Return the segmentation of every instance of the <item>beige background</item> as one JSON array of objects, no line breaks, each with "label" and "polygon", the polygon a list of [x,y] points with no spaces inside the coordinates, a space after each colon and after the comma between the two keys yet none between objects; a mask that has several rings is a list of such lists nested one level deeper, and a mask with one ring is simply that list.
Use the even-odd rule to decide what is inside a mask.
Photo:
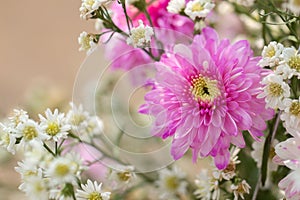
[{"label": "beige background", "polygon": [[77,42],[77,38],[81,31],[86,30],[93,31],[93,23],[80,19],[78,10],[81,4],[81,0],[13,0],[5,1],[1,0],[0,13],[0,66],[1,70],[0,77],[0,114],[4,114],[23,101],[26,90],[43,81],[56,86],[64,90],[67,95],[70,95],[76,73],[85,57],[85,52],[78,52],[79,46]]},{"label": "beige background", "polygon": [[[93,31],[93,23],[85,21],[80,19],[78,10],[81,4],[81,0],[9,0],[7,1],[1,0],[0,13],[0,116],[3,116],[13,108],[23,103],[25,94],[29,88],[35,87],[38,84],[43,83],[56,86],[64,91],[67,98],[70,98],[74,80],[78,70],[85,57],[85,53],[78,51],[77,38],[81,31],[86,30]],[[0,200],[7,200],[24,199],[23,194],[18,191],[17,187],[19,183],[19,176],[13,169],[17,162],[9,157],[5,159],[0,154]]]}]

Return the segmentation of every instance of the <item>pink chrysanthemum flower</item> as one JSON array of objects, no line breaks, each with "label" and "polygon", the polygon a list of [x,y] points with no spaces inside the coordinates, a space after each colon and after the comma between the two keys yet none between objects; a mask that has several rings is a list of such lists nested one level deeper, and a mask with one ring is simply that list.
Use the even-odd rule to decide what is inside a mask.
[{"label": "pink chrysanthemum flower", "polygon": [[[156,37],[161,41],[165,49],[169,45],[179,40],[188,38],[192,38],[194,29],[194,24],[192,20],[186,17],[176,14],[169,13],[167,10],[167,7],[169,0],[158,0],[150,1],[147,0],[148,5],[147,8],[149,14],[152,20]],[[142,50],[131,46],[126,43],[126,38],[125,38],[119,34],[115,34],[111,39],[109,45],[106,45],[106,57],[113,62],[111,64],[112,69],[121,69],[127,71],[137,66],[139,66],[153,62],[149,55],[148,55]],[[128,29],[125,16],[121,5],[117,1],[112,5],[111,9],[113,13],[113,20],[119,28],[128,33]],[[127,7],[127,12],[132,21],[134,27],[138,26],[138,21],[142,20],[143,24],[151,26],[144,13],[140,12],[138,9],[131,5]],[[154,49],[161,48],[156,45],[156,42],[152,41],[151,46],[154,50],[153,54],[158,55],[158,51]]]},{"label": "pink chrysanthemum flower", "polygon": [[199,155],[203,157],[212,156],[218,169],[223,169],[228,165],[230,157],[229,149],[230,143],[242,148],[246,145],[241,132],[246,130],[257,140],[264,135],[262,131],[266,129],[265,121],[272,118],[273,111],[265,108],[265,103],[263,99],[258,99],[257,96],[261,91],[261,86],[260,82],[267,71],[257,65],[260,58],[254,57],[247,41],[240,41],[231,45],[229,40],[225,39],[220,41],[216,32],[212,28],[206,27],[203,31],[202,35],[197,35],[190,46],[182,45],[175,45],[172,52],[167,52],[157,64],[157,73],[153,85],[153,89],[147,93],[145,97],[146,103],[141,107],[140,112],[153,115],[156,119],[152,131],[154,135],[164,138],[173,137],[171,153],[175,160],[182,157],[190,147],[193,153],[193,160],[196,161]]}]

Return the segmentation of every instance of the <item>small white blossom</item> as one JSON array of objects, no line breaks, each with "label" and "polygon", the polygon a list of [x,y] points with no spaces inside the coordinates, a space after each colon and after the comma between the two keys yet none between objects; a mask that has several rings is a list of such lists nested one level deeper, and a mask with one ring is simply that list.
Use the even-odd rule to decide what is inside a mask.
[{"label": "small white blossom", "polygon": [[186,5],[186,4],[185,0],[170,0],[167,7],[168,12],[171,13],[178,14],[183,11]]},{"label": "small white blossom", "polygon": [[65,113],[59,113],[57,109],[55,109],[53,113],[52,113],[50,109],[47,109],[45,113],[45,117],[41,115],[39,115],[40,121],[41,121],[40,126],[43,131],[48,135],[50,136],[50,139],[52,139],[57,142],[62,139],[66,139],[67,138],[68,132],[71,129],[70,125],[66,124],[66,120],[64,114]]},{"label": "small white blossom", "polygon": [[265,46],[262,52],[262,58],[259,62],[259,65],[262,67],[269,66],[271,67],[278,66],[280,61],[281,61],[281,57],[280,57],[284,48],[284,46],[280,43],[278,43],[274,41],[271,42],[267,45],[269,46]]},{"label": "small white blossom", "polygon": [[294,137],[299,136],[300,136],[300,96],[298,100],[285,99],[284,103],[286,107],[280,117],[283,122],[284,120],[284,123],[283,124],[289,134],[293,135]]},{"label": "small white blossom", "polygon": [[139,20],[139,26],[132,28],[130,36],[127,39],[127,44],[134,46],[136,48],[143,48],[149,45],[151,40],[151,37],[154,35],[153,28],[148,26],[149,25],[144,25],[142,20]]},{"label": "small white blossom", "polygon": [[210,0],[194,0],[188,2],[184,11],[186,15],[187,15],[193,20],[195,20],[197,18],[205,18],[215,6],[215,4]]},{"label": "small white blossom", "polygon": [[[285,48],[282,53],[283,61],[284,59],[284,64],[288,66],[293,72],[293,75],[298,76],[298,79],[300,79],[300,55],[298,51],[293,47],[289,47],[291,48]],[[291,77],[290,75],[289,77]]]},{"label": "small white blossom", "polygon": [[27,121],[23,123],[19,123],[17,127],[16,128],[16,136],[17,138],[21,138],[21,141],[19,145],[26,147],[28,146],[32,146],[36,144],[42,144],[43,142],[44,141],[49,139],[50,137],[42,131],[39,125],[34,121],[30,119],[27,120]]},{"label": "small white blossom", "polygon": [[285,4],[286,7],[295,14],[298,15],[300,14],[300,4],[299,0],[289,0],[287,4]]},{"label": "small white blossom", "polygon": [[83,106],[81,105],[80,105],[77,107],[74,103],[70,103],[71,108],[68,113],[67,116],[67,123],[71,125],[71,128],[72,132],[79,134],[81,132],[85,130],[87,126],[87,122],[86,122],[89,117],[89,113],[88,112],[83,110]]},{"label": "small white blossom", "polygon": [[8,118],[10,122],[9,125],[9,127],[14,128],[16,128],[19,123],[23,123],[27,121],[29,118],[29,117],[26,111],[25,111],[21,109],[15,109],[13,110],[13,114],[12,116]]},{"label": "small white blossom", "polygon": [[249,7],[253,5],[255,0],[235,0],[237,4],[244,5],[242,6]]},{"label": "small white blossom", "polygon": [[95,38],[96,37],[92,34],[88,34],[88,33],[84,31],[85,32],[82,32],[78,38],[78,42],[80,46],[79,51],[87,51],[87,55],[91,54],[95,49],[96,49],[97,45]]},{"label": "small white blossom", "polygon": [[104,6],[109,3],[113,1],[114,0],[82,0],[82,2],[81,6],[79,10],[81,14],[80,13],[80,17],[84,19],[88,19],[90,14],[94,12],[94,11],[99,9],[100,6]]},{"label": "small white blossom", "polygon": [[31,176],[21,185],[20,190],[24,191],[26,195],[27,196],[28,196],[30,200],[47,200],[49,199],[48,180],[39,176]]},{"label": "small white blossom", "polygon": [[207,170],[201,170],[200,174],[198,176],[197,174],[197,179],[195,181],[196,187],[197,185],[197,189],[194,193],[197,199],[208,200],[216,200],[220,199],[220,193],[218,177],[217,179],[211,174],[210,176]]},{"label": "small white blossom", "polygon": [[87,180],[87,184],[81,184],[82,190],[78,189],[77,188],[76,197],[79,200],[97,200],[99,199],[104,200],[108,200],[110,197],[111,192],[103,192],[101,186],[102,188],[102,183],[98,184],[95,180],[94,183],[90,180]]},{"label": "small white blossom", "polygon": [[239,183],[236,186],[235,184],[231,185],[231,189],[233,190],[234,196],[234,200],[238,200],[239,199],[239,195],[243,200],[244,198],[244,194],[249,194],[251,188],[249,184],[244,180],[243,181]]},{"label": "small white blossom", "polygon": [[186,176],[185,173],[175,166],[173,166],[171,170],[167,169],[162,169],[164,170],[159,171],[159,180],[155,183],[157,184],[160,191],[161,191],[161,195],[158,197],[161,199],[177,199],[175,194],[182,194],[180,195],[186,194],[186,192],[187,182],[185,181],[184,180]]},{"label": "small white blossom", "polygon": [[134,172],[134,167],[132,166],[119,166],[118,169],[112,170],[109,172],[108,177],[109,175],[108,179],[112,181],[111,183],[111,187],[115,190],[122,190],[127,188],[131,186],[136,178],[136,176]]},{"label": "small white blossom", "polygon": [[73,160],[70,159],[66,157],[57,157],[50,163],[48,168],[46,169],[45,170],[46,177],[50,178],[51,182],[50,184],[53,185],[61,184],[66,183],[71,183],[76,182],[76,177],[78,173],[78,163],[77,163]]},{"label": "small white blossom", "polygon": [[16,144],[15,146],[16,140],[15,134],[12,134],[12,131],[10,131],[11,128],[6,127],[4,124],[0,123],[0,146],[1,146],[7,150],[9,152],[13,154],[15,154],[15,150]]},{"label": "small white blossom", "polygon": [[263,78],[262,83],[264,86],[263,90],[264,89],[262,93],[258,95],[258,98],[265,98],[266,106],[267,108],[271,108],[276,109],[278,108],[282,110],[285,108],[284,101],[286,99],[290,97],[290,89],[289,85],[285,82],[284,82],[282,77],[278,75],[275,74],[271,74]]}]

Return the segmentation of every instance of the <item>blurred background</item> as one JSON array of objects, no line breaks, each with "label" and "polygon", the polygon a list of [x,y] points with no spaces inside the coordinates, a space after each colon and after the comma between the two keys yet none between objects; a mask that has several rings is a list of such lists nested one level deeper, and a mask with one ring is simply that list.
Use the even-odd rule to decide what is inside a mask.
[{"label": "blurred background", "polygon": [[[76,39],[83,30],[89,31],[93,31],[93,24],[80,19],[78,10],[81,4],[81,0],[48,0],[44,1],[36,0],[28,0],[24,1],[17,0],[1,1],[0,12],[0,66],[1,70],[0,77],[0,116],[3,117],[7,114],[15,107],[29,106],[33,94],[37,98],[48,98],[40,100],[44,102],[57,103],[60,101],[69,101],[71,98],[73,83],[78,70],[85,57],[85,53],[78,51],[79,46]],[[24,199],[23,193],[19,192],[17,189],[20,180],[19,176],[13,169],[16,164],[16,160],[12,160],[12,156],[6,155],[1,150],[0,155],[0,200],[7,200]]]}]

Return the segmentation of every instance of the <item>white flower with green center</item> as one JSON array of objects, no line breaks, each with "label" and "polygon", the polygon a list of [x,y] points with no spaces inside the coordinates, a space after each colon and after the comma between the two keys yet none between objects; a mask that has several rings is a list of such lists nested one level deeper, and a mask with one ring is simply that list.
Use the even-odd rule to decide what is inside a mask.
[{"label": "white flower with green center", "polygon": [[298,79],[300,79],[300,55],[298,50],[297,50],[293,47],[289,48],[285,48],[282,53],[283,61],[284,59],[284,64],[291,69],[292,73],[293,74],[288,77],[292,77],[292,75],[298,76]]},{"label": "white flower with green center", "polygon": [[210,0],[194,0],[188,2],[184,11],[186,15],[187,15],[193,20],[204,18],[208,15],[215,6],[215,4]]},{"label": "white flower with green center", "polygon": [[68,132],[71,128],[71,126],[66,123],[66,119],[63,113],[59,113],[57,109],[55,109],[53,113],[52,113],[50,109],[47,109],[45,113],[45,117],[41,115],[39,115],[40,121],[40,126],[44,133],[45,133],[50,136],[50,139],[52,139],[57,142],[62,139],[63,139],[67,138]]},{"label": "white flower with green center", "polygon": [[48,177],[51,181],[51,183],[49,184],[54,185],[68,183],[75,183],[78,172],[79,167],[78,169],[79,164],[72,160],[66,156],[64,157],[58,157],[54,159],[53,160],[49,165],[45,172],[47,178]]},{"label": "white flower with green center", "polygon": [[284,101],[286,99],[290,97],[290,89],[289,85],[285,82],[283,80],[282,76],[280,76],[275,74],[271,74],[267,76],[262,80],[262,84],[264,85],[263,92],[256,97],[261,98],[265,98],[266,106],[267,108],[271,108],[276,109],[278,108],[282,110],[285,108]]},{"label": "white flower with green center", "polygon": [[78,38],[78,42],[80,46],[79,51],[87,51],[87,55],[91,54],[96,48],[97,46],[96,39],[95,35],[91,34],[86,33],[88,32],[83,31]]},{"label": "white flower with green center", "polygon": [[186,4],[185,0],[170,0],[167,7],[168,12],[171,13],[178,14],[183,11],[186,5]]},{"label": "white flower with green center", "polygon": [[32,146],[38,143],[41,144],[50,137],[42,131],[39,125],[34,121],[30,119],[23,123],[19,123],[17,127],[16,128],[16,138],[21,138],[21,141],[19,145],[22,146],[26,147],[28,146]]},{"label": "white flower with green center", "polygon": [[296,100],[286,99],[284,103],[286,107],[284,111],[280,116],[282,121],[284,121],[284,123],[283,124],[289,134],[293,135],[295,137],[300,136],[300,96],[298,100]]},{"label": "white flower with green center", "polygon": [[132,28],[129,36],[127,39],[127,44],[134,46],[136,48],[143,48],[149,46],[151,39],[151,38],[154,34],[153,28],[148,26],[149,25],[144,25],[142,20],[139,20],[139,26]]},{"label": "white flower with green center", "polygon": [[275,42],[277,41],[273,41],[269,43],[268,46],[265,46],[262,52],[262,58],[259,62],[259,65],[262,67],[269,66],[271,67],[278,66],[280,61],[282,60],[281,55],[284,48],[284,46],[280,43]]},{"label": "white flower with green center", "polygon": [[102,189],[102,183],[98,184],[95,180],[94,183],[90,180],[88,179],[86,184],[81,184],[81,188],[83,189],[77,189],[76,196],[77,200],[106,200],[110,199],[110,192],[103,192]]},{"label": "white flower with green center", "polygon": [[176,197],[178,194],[181,195],[187,194],[186,193],[187,182],[185,181],[184,180],[186,176],[185,173],[175,166],[173,166],[172,169],[164,169],[160,171],[159,172],[159,179],[156,183],[161,193],[160,198],[161,199],[179,199]]},{"label": "white flower with green center", "polygon": [[1,146],[7,150],[9,152],[13,154],[15,154],[15,147],[16,139],[15,134],[12,134],[11,128],[9,128],[5,125],[1,123],[0,124],[0,146]]}]

